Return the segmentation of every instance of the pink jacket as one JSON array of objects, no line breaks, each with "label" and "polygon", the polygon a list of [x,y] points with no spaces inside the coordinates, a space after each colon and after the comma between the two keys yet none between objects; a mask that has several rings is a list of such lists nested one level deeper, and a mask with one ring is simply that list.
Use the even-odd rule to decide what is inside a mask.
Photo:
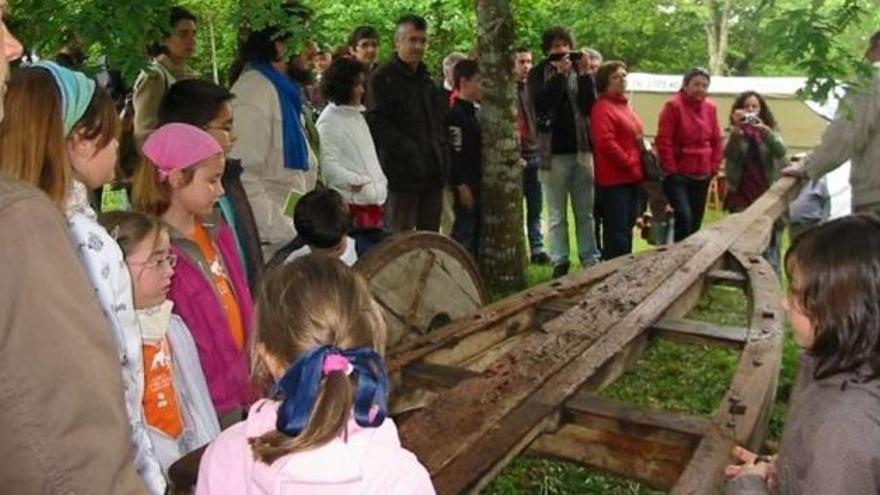
[{"label": "pink jacket", "polygon": [[[196,244],[177,232],[172,232],[172,246],[179,259],[168,298],[174,302],[174,312],[182,318],[193,335],[213,403],[219,415],[248,405],[255,399],[250,379],[247,350],[239,350],[231,334],[222,304],[210,274],[210,270]],[[231,280],[238,302],[245,328],[246,342],[253,328],[254,310],[252,298],[233,234],[230,228],[217,216],[213,223],[203,222],[221,252],[224,266]]]},{"label": "pink jacket", "polygon": [[251,495],[285,495],[305,493],[312,495],[372,494],[383,495],[431,495],[435,493],[428,473],[412,453],[401,447],[396,427],[391,419],[386,419],[379,428],[361,428],[351,418],[347,427],[347,435],[340,436],[322,447],[286,456],[269,465],[255,460],[248,440],[274,430],[279,402],[264,400],[252,406],[247,420],[237,424],[222,433],[207,449],[200,464],[196,495],[230,494]]},{"label": "pink jacket", "polygon": [[707,177],[718,172],[723,155],[723,136],[717,118],[716,104],[708,98],[701,102],[688,97],[681,91],[665,103],[660,115],[658,132],[654,142],[663,167],[667,174],[678,174]]}]

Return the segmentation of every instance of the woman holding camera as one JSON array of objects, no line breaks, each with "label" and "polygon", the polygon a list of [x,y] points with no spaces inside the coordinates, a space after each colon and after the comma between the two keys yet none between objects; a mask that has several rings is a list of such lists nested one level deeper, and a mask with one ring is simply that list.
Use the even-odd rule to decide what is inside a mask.
[{"label": "woman holding camera", "polygon": [[[746,91],[737,96],[732,107],[730,117],[731,128],[725,148],[725,173],[727,184],[727,194],[725,200],[725,210],[734,213],[744,210],[762,195],[777,178],[780,169],[779,165],[786,155],[787,150],[776,129],[776,122],[770,109],[761,95],[754,91]],[[782,227],[775,227],[765,256],[774,268],[779,269],[779,245]]]},{"label": "woman holding camera", "polygon": [[698,231],[702,223],[708,190],[712,177],[719,171],[723,150],[723,137],[717,118],[716,104],[707,97],[711,77],[705,69],[693,68],[685,74],[681,90],[666,103],[660,115],[658,131],[655,143],[666,176],[663,187],[674,211],[674,238],[677,242]]},{"label": "woman holding camera", "polygon": [[730,117],[731,130],[725,148],[725,173],[728,189],[725,201],[725,209],[730,212],[740,212],[749,206],[768,189],[778,176],[779,169],[776,164],[786,156],[786,148],[776,130],[776,122],[763,97],[755,91],[745,91],[736,98],[732,107]]}]

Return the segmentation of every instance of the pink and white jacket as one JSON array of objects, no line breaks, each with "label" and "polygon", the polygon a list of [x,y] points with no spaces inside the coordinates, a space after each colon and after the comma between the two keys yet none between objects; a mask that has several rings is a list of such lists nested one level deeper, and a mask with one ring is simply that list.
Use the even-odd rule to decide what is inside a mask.
[{"label": "pink and white jacket", "polygon": [[390,418],[377,428],[362,428],[351,418],[347,426],[347,432],[322,447],[285,456],[270,465],[255,460],[248,440],[274,430],[279,402],[263,399],[251,407],[248,419],[226,430],[209,446],[200,464],[196,495],[230,494],[253,495],[288,495],[306,493],[314,495],[370,494],[393,495],[431,495],[435,493],[428,473],[412,453],[401,447],[396,427]]}]

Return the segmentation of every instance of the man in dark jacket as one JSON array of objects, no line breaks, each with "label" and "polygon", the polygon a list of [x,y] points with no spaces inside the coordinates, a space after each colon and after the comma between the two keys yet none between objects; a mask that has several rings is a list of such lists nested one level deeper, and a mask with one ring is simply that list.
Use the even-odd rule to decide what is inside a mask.
[{"label": "man in dark jacket", "polygon": [[388,180],[388,197],[387,208],[389,224],[394,232],[416,229],[438,231],[442,206],[442,196],[446,173],[446,152],[445,129],[443,124],[444,104],[437,95],[432,80],[422,59],[427,42],[427,22],[419,16],[408,15],[398,20],[395,40],[396,52],[390,61],[378,69],[371,79],[368,93],[367,118],[383,170]]},{"label": "man in dark jacket", "polygon": [[580,52],[571,52],[575,42],[568,30],[562,27],[551,27],[542,35],[542,50],[548,56],[530,71],[527,85],[528,93],[535,112],[539,147],[542,159],[540,176],[543,192],[548,208],[550,248],[554,277],[565,275],[569,269],[569,249],[567,207],[570,198],[575,221],[579,257],[582,266],[594,265],[599,259],[594,232],[593,205],[594,178],[589,139],[588,117],[596,97],[592,78],[589,73],[589,60],[584,58]]},{"label": "man in dark jacket", "polygon": [[476,104],[481,98],[481,81],[478,63],[473,60],[462,60],[455,65],[453,80],[458,96],[446,119],[452,153],[451,158],[450,185],[454,194],[454,220],[451,236],[476,258],[478,251],[478,244],[480,229],[480,186],[482,170],[481,157],[482,142],[480,125]]}]

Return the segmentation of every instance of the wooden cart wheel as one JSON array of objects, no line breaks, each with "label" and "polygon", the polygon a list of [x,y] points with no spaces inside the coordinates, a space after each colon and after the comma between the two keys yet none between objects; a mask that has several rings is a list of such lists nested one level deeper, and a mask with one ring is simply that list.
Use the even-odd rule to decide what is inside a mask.
[{"label": "wooden cart wheel", "polygon": [[461,317],[486,304],[488,300],[487,294],[474,261],[462,247],[448,237],[426,232],[414,232],[393,236],[372,249],[359,259],[355,267],[368,281],[373,295],[383,310],[388,330],[387,349],[391,349]]}]

